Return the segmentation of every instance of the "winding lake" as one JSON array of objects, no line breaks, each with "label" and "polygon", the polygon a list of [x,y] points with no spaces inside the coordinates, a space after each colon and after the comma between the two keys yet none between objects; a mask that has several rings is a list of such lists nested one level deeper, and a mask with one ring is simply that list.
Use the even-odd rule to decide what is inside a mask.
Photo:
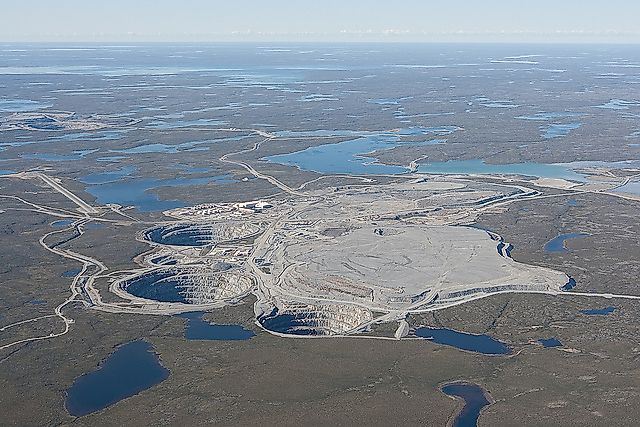
[{"label": "winding lake", "polygon": [[467,383],[452,383],[444,385],[440,390],[447,395],[464,401],[464,406],[460,412],[456,417],[452,425],[455,427],[473,427],[477,426],[477,422],[482,409],[490,404],[484,391],[479,385]]}]

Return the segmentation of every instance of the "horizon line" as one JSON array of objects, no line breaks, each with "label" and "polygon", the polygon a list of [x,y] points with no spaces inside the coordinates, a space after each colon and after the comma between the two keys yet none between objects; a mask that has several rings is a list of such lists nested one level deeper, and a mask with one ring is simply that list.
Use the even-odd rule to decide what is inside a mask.
[{"label": "horizon line", "polygon": [[52,39],[4,39],[0,37],[0,43],[5,44],[68,44],[72,43],[85,44],[100,44],[121,43],[144,44],[168,44],[172,43],[181,44],[258,44],[262,43],[269,44],[281,43],[296,44],[409,44],[417,45],[422,44],[437,44],[480,45],[484,44],[491,45],[640,45],[640,39],[627,40],[611,39],[578,40],[572,39],[556,39],[516,40],[494,39],[477,40],[469,39],[416,40],[386,39],[317,39],[313,40],[285,39],[188,39],[182,38],[168,39],[146,39],[138,38],[134,39],[116,38],[92,39],[72,39],[68,38]]}]

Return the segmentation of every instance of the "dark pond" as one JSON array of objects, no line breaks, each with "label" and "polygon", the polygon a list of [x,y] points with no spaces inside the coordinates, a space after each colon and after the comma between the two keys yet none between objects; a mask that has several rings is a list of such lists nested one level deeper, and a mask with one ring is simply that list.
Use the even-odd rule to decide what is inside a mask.
[{"label": "dark pond", "polygon": [[608,315],[614,312],[615,311],[615,307],[611,306],[600,309],[592,309],[580,310],[580,313],[587,315]]},{"label": "dark pond", "polygon": [[577,283],[574,278],[570,277],[569,276],[569,281],[564,285],[562,286],[562,290],[568,291],[569,290],[573,289],[577,284]]},{"label": "dark pond", "polygon": [[481,387],[475,384],[463,383],[452,383],[444,386],[440,389],[447,395],[464,401],[464,406],[453,422],[453,427],[476,427],[481,410],[490,403],[484,391]]},{"label": "dark pond", "polygon": [[554,338],[550,338],[548,339],[541,339],[537,340],[544,346],[542,347],[546,348],[560,347],[563,345],[558,339]]},{"label": "dark pond", "polygon": [[62,277],[64,277],[69,278],[74,277],[81,272],[81,269],[70,269],[72,270],[68,270],[62,273]]},{"label": "dark pond", "polygon": [[185,332],[185,337],[189,340],[247,340],[256,335],[253,331],[245,329],[240,325],[224,325],[212,324],[202,319],[204,312],[191,312],[178,315],[178,316],[187,320]]},{"label": "dark pond", "polygon": [[490,355],[497,355],[510,354],[511,350],[507,345],[487,335],[477,335],[455,331],[450,329],[440,328],[420,327],[415,330],[415,336],[429,339],[436,343],[451,346],[460,349]]},{"label": "dark pond", "polygon": [[137,394],[165,380],[170,372],[160,364],[157,356],[152,350],[152,345],[144,341],[138,340],[126,344],[120,347],[101,363],[97,370],[77,378],[67,392],[66,407],[69,413],[74,416],[83,416],[103,409],[119,401]]}]

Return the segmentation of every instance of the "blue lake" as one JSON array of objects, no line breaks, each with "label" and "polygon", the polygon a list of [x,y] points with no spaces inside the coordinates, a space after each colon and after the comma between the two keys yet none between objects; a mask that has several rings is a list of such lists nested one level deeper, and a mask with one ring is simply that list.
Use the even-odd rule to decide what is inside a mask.
[{"label": "blue lake", "polygon": [[185,337],[189,340],[247,340],[256,335],[253,331],[245,329],[240,325],[224,325],[212,324],[202,319],[204,312],[189,312],[177,316],[187,320],[185,332]]},{"label": "blue lake", "polygon": [[198,141],[191,141],[173,145],[160,143],[149,143],[126,149],[114,150],[109,150],[114,153],[135,154],[164,153],[169,153],[173,154],[181,152],[198,151],[205,151],[209,149],[207,145],[226,142],[240,141],[249,137],[245,135],[240,136]]},{"label": "blue lake", "polygon": [[33,160],[51,161],[56,162],[68,161],[79,160],[85,157],[87,155],[99,151],[97,148],[93,150],[76,150],[69,154],[43,153],[27,154],[21,155],[21,159],[22,158]]},{"label": "blue lake", "polygon": [[[381,164],[371,157],[363,156],[375,151],[386,150],[402,145],[412,146],[431,145],[446,142],[446,140],[437,137],[451,134],[460,128],[447,126],[432,128],[408,128],[393,132],[326,131],[322,130],[294,132],[275,132],[281,138],[336,137],[347,137],[358,136],[354,139],[336,143],[325,144],[290,153],[266,157],[269,162],[297,167],[303,170],[324,173],[349,174],[400,174],[408,172],[408,167]],[[407,141],[402,138],[416,136],[423,136],[428,139],[417,141]]]},{"label": "blue lake", "polygon": [[547,121],[565,118],[582,116],[581,114],[568,112],[539,112],[532,115],[526,116],[519,116],[515,118],[518,119],[534,121]]},{"label": "blue lake", "polygon": [[161,120],[156,120],[149,122],[147,126],[148,128],[166,130],[183,128],[188,127],[216,126],[226,125],[228,122],[212,119],[206,119],[202,118],[204,119],[186,120],[169,121]]},{"label": "blue lake", "polygon": [[464,406],[454,420],[453,427],[476,427],[478,419],[482,409],[490,403],[482,388],[476,384],[462,383],[451,383],[443,386],[441,389],[446,395],[460,399],[464,401]]},{"label": "blue lake", "polygon": [[555,338],[550,338],[548,339],[541,339],[537,340],[542,344],[544,348],[549,348],[560,347],[564,345],[557,339]]},{"label": "blue lake", "polygon": [[629,183],[616,189],[617,192],[622,192],[636,194],[640,195],[640,182],[629,182]]},{"label": "blue lake", "polygon": [[615,311],[615,307],[611,306],[600,309],[592,309],[580,310],[581,315],[582,314],[589,315],[598,315],[603,316],[608,315],[614,312]]},{"label": "blue lake", "polygon": [[185,202],[179,199],[169,200],[160,200],[158,196],[150,191],[162,187],[184,187],[209,184],[214,182],[220,184],[235,182],[229,175],[193,178],[154,179],[156,178],[117,179],[117,174],[127,174],[121,170],[109,175],[105,174],[89,175],[80,180],[88,184],[85,190],[96,198],[96,202],[100,204],[118,204],[124,206],[133,206],[142,212],[161,211],[186,206]]},{"label": "blue lake", "polygon": [[566,136],[572,131],[577,129],[581,127],[583,123],[573,123],[559,124],[556,123],[541,127],[543,133],[543,138],[547,139],[551,139]]},{"label": "blue lake", "polygon": [[68,142],[73,141],[89,140],[94,141],[98,141],[117,140],[123,138],[129,130],[101,130],[103,131],[87,132],[81,132],[69,133],[48,138],[48,140],[53,141],[64,141]]},{"label": "blue lake", "polygon": [[128,176],[136,170],[136,168],[132,166],[126,166],[119,169],[111,171],[91,174],[83,176],[80,181],[86,184],[104,184],[114,182]]},{"label": "blue lake", "polygon": [[137,394],[165,380],[169,375],[169,371],[160,364],[157,356],[152,350],[151,344],[140,340],[127,343],[120,347],[101,363],[97,370],[77,378],[67,392],[66,407],[69,413],[74,416],[83,416],[103,409],[119,401]]},{"label": "blue lake", "polygon": [[516,175],[565,179],[583,182],[587,180],[584,176],[575,172],[569,167],[564,165],[556,164],[522,163],[494,165],[485,163],[483,160],[476,159],[474,160],[467,160],[425,163],[419,164],[417,172],[428,174],[493,174]]},{"label": "blue lake", "polygon": [[588,237],[590,234],[582,233],[566,233],[559,235],[547,242],[544,246],[544,250],[547,252],[556,253],[563,252],[567,252],[568,250],[565,245],[565,241],[572,239]]},{"label": "blue lake", "polygon": [[477,335],[460,332],[449,329],[441,328],[420,327],[415,330],[415,335],[422,338],[426,338],[436,343],[451,346],[463,350],[475,352],[490,355],[502,355],[511,353],[511,349],[505,344],[487,335]]}]

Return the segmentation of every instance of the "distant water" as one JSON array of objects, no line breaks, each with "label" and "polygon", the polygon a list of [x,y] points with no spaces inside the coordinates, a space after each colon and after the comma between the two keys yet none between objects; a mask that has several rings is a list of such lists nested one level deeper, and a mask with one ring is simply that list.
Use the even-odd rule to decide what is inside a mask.
[{"label": "distant water", "polygon": [[48,138],[49,141],[66,141],[66,142],[87,140],[92,141],[104,141],[117,140],[123,138],[126,134],[128,130],[122,129],[116,130],[103,130],[91,132],[72,132],[61,135],[53,136]]},{"label": "distant water", "polygon": [[157,355],[153,353],[151,344],[141,340],[130,342],[120,347],[104,360],[97,370],[77,378],[67,392],[66,407],[69,413],[74,416],[83,416],[103,409],[119,401],[137,394],[165,380],[169,375],[169,371],[160,364]]},{"label": "distant water", "polygon": [[202,319],[204,312],[189,312],[177,316],[188,320],[187,321],[185,336],[188,340],[247,340],[256,335],[253,331],[245,329],[240,325],[224,325],[212,324]]},{"label": "distant water", "polygon": [[[142,212],[161,211],[185,206],[186,202],[180,199],[162,200],[152,190],[164,187],[184,187],[208,184],[214,182],[221,184],[233,182],[229,175],[194,178],[180,178],[166,179],[144,178],[109,181],[101,184],[88,184],[85,190],[97,198],[97,203],[102,204],[114,203],[124,206],[134,206]],[[95,175],[85,177],[89,182],[96,179]]]},{"label": "distant water", "polygon": [[227,122],[218,120],[208,119],[198,119],[194,120],[181,120],[173,121],[155,120],[149,123],[147,126],[149,128],[166,130],[183,128],[188,127],[218,126],[225,125],[227,124]]},{"label": "distant water", "polygon": [[447,395],[464,400],[464,406],[453,422],[453,427],[476,427],[481,410],[490,403],[481,387],[475,384],[463,383],[453,383],[443,386],[441,390]]},{"label": "distant water", "polygon": [[22,99],[14,99],[0,98],[0,112],[18,113],[23,112],[31,112],[50,107],[53,105],[51,104],[32,100]]},{"label": "distant water", "polygon": [[516,108],[520,106],[515,104],[514,104],[508,101],[504,102],[497,101],[495,102],[490,102],[480,103],[481,106],[492,108]]},{"label": "distant water", "polygon": [[640,101],[630,101],[618,99],[613,99],[608,102],[602,105],[595,106],[597,108],[615,110],[627,110],[631,107],[636,107],[640,106]]},{"label": "distant water", "polygon": [[136,170],[136,168],[132,166],[126,166],[119,169],[111,171],[105,172],[100,172],[86,175],[81,178],[80,181],[86,184],[96,185],[97,184],[104,184],[114,182],[128,176]]},{"label": "distant water", "polygon": [[540,112],[532,115],[526,116],[519,116],[515,118],[518,119],[534,121],[547,121],[565,118],[573,117],[577,117],[582,114],[567,112]]},{"label": "distant water", "polygon": [[[275,134],[281,137],[295,138],[316,137],[345,137],[360,136],[340,143],[329,143],[286,154],[270,156],[266,158],[269,162],[298,167],[303,170],[324,173],[347,174],[400,174],[408,172],[408,168],[404,166],[385,165],[377,162],[375,157],[364,156],[375,151],[386,150],[399,146],[420,146],[438,144],[447,141],[441,137],[455,132],[458,128],[453,126],[427,128],[404,128],[395,132],[337,131],[320,130],[305,132],[279,132]],[[418,141],[411,140],[407,141],[402,138],[421,136],[425,138]]]},{"label": "distant water", "polygon": [[544,250],[547,252],[556,253],[563,252],[567,252],[568,250],[565,245],[565,241],[572,239],[588,237],[590,235],[586,233],[566,233],[559,235],[547,242],[544,246]]},{"label": "distant water", "polygon": [[640,182],[635,181],[637,182],[631,182],[615,190],[618,192],[622,192],[640,195]]},{"label": "distant water", "polygon": [[507,345],[487,335],[475,335],[443,328],[437,328],[421,327],[416,329],[415,335],[419,337],[431,339],[433,342],[450,346],[460,349],[490,355],[497,355],[510,354],[511,350]]},{"label": "distant water", "polygon": [[565,136],[569,135],[571,131],[575,130],[581,127],[583,123],[571,123],[561,124],[556,123],[541,127],[543,128],[543,138],[547,139],[551,139]]},{"label": "distant water", "polygon": [[572,180],[583,182],[587,180],[584,176],[573,171],[569,166],[556,164],[525,163],[503,164],[490,164],[486,163],[482,160],[477,159],[475,160],[467,160],[424,163],[420,164],[417,171],[420,173],[433,174],[507,174]]},{"label": "distant water", "polygon": [[209,145],[226,142],[240,141],[249,137],[245,135],[213,139],[208,140],[190,141],[177,144],[151,143],[143,144],[133,147],[125,149],[115,149],[110,151],[114,153],[135,154],[166,153],[170,153],[174,154],[182,152],[201,151],[205,151],[209,150],[208,144]]},{"label": "distant water", "polygon": [[74,150],[69,154],[47,153],[42,153],[24,154],[19,157],[26,159],[47,161],[56,162],[62,162],[73,161],[82,159],[89,154],[93,153],[98,151],[98,149],[90,149],[86,150]]},{"label": "distant water", "polygon": [[540,127],[544,139],[551,139],[566,136],[572,131],[581,127],[582,123],[578,122],[568,123],[558,123],[557,121],[561,119],[576,117],[582,116],[578,113],[566,112],[539,112],[532,115],[517,116],[516,119],[532,121],[547,122],[554,121],[554,123],[545,124]]}]

